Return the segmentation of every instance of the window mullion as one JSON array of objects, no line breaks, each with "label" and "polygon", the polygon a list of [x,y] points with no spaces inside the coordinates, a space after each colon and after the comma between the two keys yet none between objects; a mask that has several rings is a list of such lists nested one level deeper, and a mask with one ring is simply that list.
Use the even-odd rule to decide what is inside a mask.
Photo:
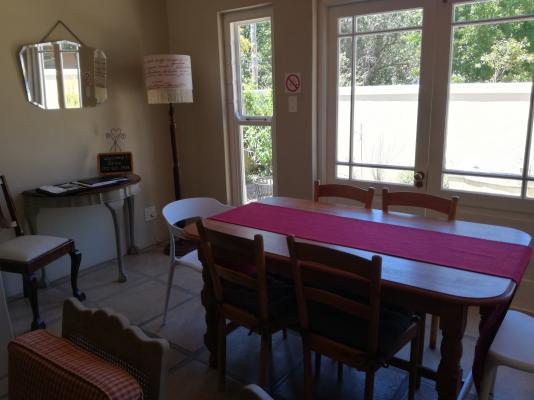
[{"label": "window mullion", "polygon": [[532,144],[532,135],[534,119],[534,68],[533,70],[532,88],[531,91],[530,102],[529,115],[527,129],[527,135],[525,147],[525,151],[523,171],[522,188],[521,197],[526,199],[527,193],[527,185],[529,173],[530,161],[530,156]]}]

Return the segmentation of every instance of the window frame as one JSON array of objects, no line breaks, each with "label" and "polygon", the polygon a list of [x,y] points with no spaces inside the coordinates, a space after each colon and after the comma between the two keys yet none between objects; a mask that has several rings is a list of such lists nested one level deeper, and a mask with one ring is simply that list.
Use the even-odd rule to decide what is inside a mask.
[{"label": "window frame", "polygon": [[[257,7],[219,13],[221,26],[220,33],[223,50],[221,57],[223,88],[222,92],[223,112],[225,116],[225,151],[227,159],[227,191],[229,204],[239,205],[244,204],[246,197],[246,189],[243,159],[243,144],[241,132],[242,127],[251,126],[269,126],[271,131],[273,185],[273,195],[277,194],[276,140],[275,123],[275,95],[276,91],[274,39],[275,35],[274,31],[273,12],[271,6],[261,6]],[[239,44],[236,24],[232,30],[232,25],[242,22],[246,23],[271,20],[272,82],[273,110],[273,116],[247,116],[241,114],[241,84]]]},{"label": "window frame", "polygon": [[[395,4],[394,10],[399,10],[420,7],[429,7],[424,14],[423,29],[427,26],[427,31],[423,30],[423,39],[421,61],[421,73],[426,73],[421,79],[419,102],[429,102],[419,107],[418,130],[427,131],[417,141],[417,146],[426,150],[425,160],[420,159],[416,149],[416,172],[420,165],[426,174],[424,187],[420,190],[433,194],[445,196],[459,195],[464,206],[500,210],[511,210],[522,213],[534,214],[532,203],[534,199],[530,198],[507,197],[495,194],[471,192],[442,188],[442,180],[446,170],[444,165],[449,94],[449,83],[453,40],[452,33],[455,26],[453,19],[454,5],[470,2],[466,0],[431,1],[403,0]],[[362,0],[349,1],[343,0],[319,0],[318,60],[319,82],[318,90],[319,110],[318,175],[322,181],[358,185],[371,184],[377,188],[391,187],[395,190],[405,190],[418,191],[416,187],[369,181],[341,180],[336,178],[335,172],[336,158],[335,133],[337,127],[333,117],[337,99],[328,88],[336,71],[330,66],[337,63],[328,60],[337,60],[337,45],[333,45],[331,30],[336,28],[331,19],[333,10],[354,5],[391,4],[396,2],[387,0],[368,1]],[[529,142],[533,142],[534,104],[534,82],[532,88],[527,141],[525,151],[525,166],[529,161]],[[428,114],[428,124],[423,127],[425,116],[420,114]],[[425,52],[431,46],[431,54],[427,58]],[[534,177],[527,177],[527,182],[534,182]],[[528,170],[523,167],[523,175],[528,175]],[[506,19],[520,19],[523,17],[511,17]],[[500,17],[496,22],[502,22]],[[431,18],[431,25],[427,16]]]}]

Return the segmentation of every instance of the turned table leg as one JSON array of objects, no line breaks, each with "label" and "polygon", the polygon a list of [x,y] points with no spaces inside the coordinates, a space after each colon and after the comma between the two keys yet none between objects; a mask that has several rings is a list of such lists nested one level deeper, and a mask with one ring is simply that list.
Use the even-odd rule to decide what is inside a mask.
[{"label": "turned table leg", "polygon": [[128,242],[128,246],[127,253],[131,255],[136,255],[140,253],[135,243],[134,217],[134,196],[130,196],[125,199],[126,203],[127,215],[128,224],[127,222]]},{"label": "turned table leg", "polygon": [[465,331],[467,320],[467,306],[457,305],[449,305],[447,309],[440,317],[440,325],[443,336],[441,344],[441,360],[438,369],[438,378],[436,386],[439,400],[455,400],[462,384],[462,371],[460,363],[463,351],[462,340]]}]

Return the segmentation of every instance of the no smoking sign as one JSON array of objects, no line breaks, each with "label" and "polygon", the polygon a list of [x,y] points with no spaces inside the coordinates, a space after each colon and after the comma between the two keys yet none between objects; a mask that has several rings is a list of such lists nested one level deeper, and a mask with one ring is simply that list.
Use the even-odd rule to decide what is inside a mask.
[{"label": "no smoking sign", "polygon": [[301,74],[299,73],[287,73],[285,76],[285,92],[291,94],[296,94],[301,92]]}]

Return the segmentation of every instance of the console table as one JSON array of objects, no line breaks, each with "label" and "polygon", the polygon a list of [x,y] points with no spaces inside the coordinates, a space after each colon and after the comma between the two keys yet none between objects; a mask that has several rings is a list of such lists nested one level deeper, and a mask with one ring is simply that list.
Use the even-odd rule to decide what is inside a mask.
[{"label": "console table", "polygon": [[[134,196],[140,191],[138,182],[142,179],[137,175],[132,174],[128,176],[128,181],[118,184],[93,188],[72,194],[58,195],[51,195],[37,190],[23,191],[25,211],[30,230],[32,234],[37,234],[37,218],[39,213],[42,208],[50,208],[79,207],[103,204],[108,208],[112,216],[115,234],[118,268],[118,282],[124,282],[128,279],[124,266],[122,247],[122,236],[119,224],[118,211],[122,210],[126,207],[125,231],[127,232],[127,254],[137,254],[138,250],[135,244],[134,231]],[[46,282],[43,271],[43,282]]]}]

